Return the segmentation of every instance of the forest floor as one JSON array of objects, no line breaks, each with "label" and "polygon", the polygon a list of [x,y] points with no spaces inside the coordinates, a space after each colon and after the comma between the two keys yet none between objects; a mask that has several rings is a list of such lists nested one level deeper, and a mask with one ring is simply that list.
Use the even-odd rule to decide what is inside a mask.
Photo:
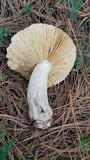
[{"label": "forest floor", "polygon": [[[1,0],[0,3],[0,147],[0,160],[90,160],[90,0],[50,0],[46,1],[42,0]],[[66,32],[73,40],[76,46],[77,50],[77,56],[75,64],[72,70],[65,80],[59,84],[55,86],[48,89],[48,93],[49,103],[53,110],[53,122],[51,127],[46,130],[39,130],[33,127],[33,125],[29,119],[28,114],[28,108],[26,96],[27,91],[28,81],[18,73],[13,71],[9,69],[7,65],[6,50],[11,41],[11,37],[20,30],[34,23],[45,23],[54,25],[60,28]]]}]

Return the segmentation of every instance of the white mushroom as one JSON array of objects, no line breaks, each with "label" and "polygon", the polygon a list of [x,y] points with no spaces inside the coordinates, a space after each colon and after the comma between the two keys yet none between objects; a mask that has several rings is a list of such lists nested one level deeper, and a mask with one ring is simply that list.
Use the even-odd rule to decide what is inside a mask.
[{"label": "white mushroom", "polygon": [[64,80],[71,70],[74,64],[76,57],[76,48],[73,42],[69,36],[64,32],[60,29],[52,25],[42,24],[34,24],[20,31],[12,37],[11,41],[12,41],[7,50],[8,65],[10,68],[19,72],[25,77],[29,79],[30,77],[27,93],[27,100],[29,107],[29,118],[35,120],[35,127],[44,129],[50,127],[52,122],[52,118],[53,112],[50,106],[49,105],[47,95],[47,87],[50,87],[59,83]]}]

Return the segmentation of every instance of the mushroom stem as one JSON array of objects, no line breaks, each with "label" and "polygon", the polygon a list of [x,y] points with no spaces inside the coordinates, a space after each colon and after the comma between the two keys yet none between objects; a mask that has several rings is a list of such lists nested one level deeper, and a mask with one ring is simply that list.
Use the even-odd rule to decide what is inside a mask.
[{"label": "mushroom stem", "polygon": [[47,94],[47,87],[48,75],[52,68],[52,66],[50,62],[47,61],[49,60],[43,60],[43,61],[37,64],[34,69],[31,75],[28,87],[27,95],[27,99],[29,107],[29,115],[30,119],[36,120],[35,121],[35,127],[43,129],[47,128],[51,125],[52,119],[52,112],[53,114],[51,107],[49,106]]}]

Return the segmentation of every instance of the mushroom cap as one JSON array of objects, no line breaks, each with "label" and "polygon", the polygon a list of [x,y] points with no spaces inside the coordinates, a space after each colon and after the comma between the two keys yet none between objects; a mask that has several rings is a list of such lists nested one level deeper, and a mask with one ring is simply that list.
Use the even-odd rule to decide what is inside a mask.
[{"label": "mushroom cap", "polygon": [[50,87],[59,83],[64,80],[71,70],[74,64],[76,57],[76,48],[72,40],[65,32],[58,28],[52,25],[45,24],[39,23],[40,24],[36,23],[37,24],[33,24],[25,29],[18,32],[12,37],[11,42],[11,43],[7,49],[7,53],[6,57],[8,58],[8,62],[7,63],[10,68],[19,72],[25,77],[29,79],[32,72],[35,66],[40,62],[44,60],[48,60],[52,65],[52,69],[49,74],[48,79],[48,87]]}]

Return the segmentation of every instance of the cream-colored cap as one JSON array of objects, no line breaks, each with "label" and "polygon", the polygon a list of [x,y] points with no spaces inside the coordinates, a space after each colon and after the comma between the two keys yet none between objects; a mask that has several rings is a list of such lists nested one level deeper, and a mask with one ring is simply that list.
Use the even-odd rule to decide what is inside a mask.
[{"label": "cream-colored cap", "polygon": [[11,41],[12,41],[8,48],[7,49],[7,53],[6,57],[8,58],[8,65],[10,68],[19,72],[25,77],[29,79],[34,67],[40,62],[44,60],[48,60],[52,65],[52,69],[50,73],[49,72],[48,83],[48,87],[55,85],[64,80],[71,70],[74,64],[76,57],[76,48],[72,40],[65,32],[58,28],[52,25],[44,24],[39,23],[41,24],[35,23],[37,24],[33,24],[25,29],[18,32],[12,37]]}]

